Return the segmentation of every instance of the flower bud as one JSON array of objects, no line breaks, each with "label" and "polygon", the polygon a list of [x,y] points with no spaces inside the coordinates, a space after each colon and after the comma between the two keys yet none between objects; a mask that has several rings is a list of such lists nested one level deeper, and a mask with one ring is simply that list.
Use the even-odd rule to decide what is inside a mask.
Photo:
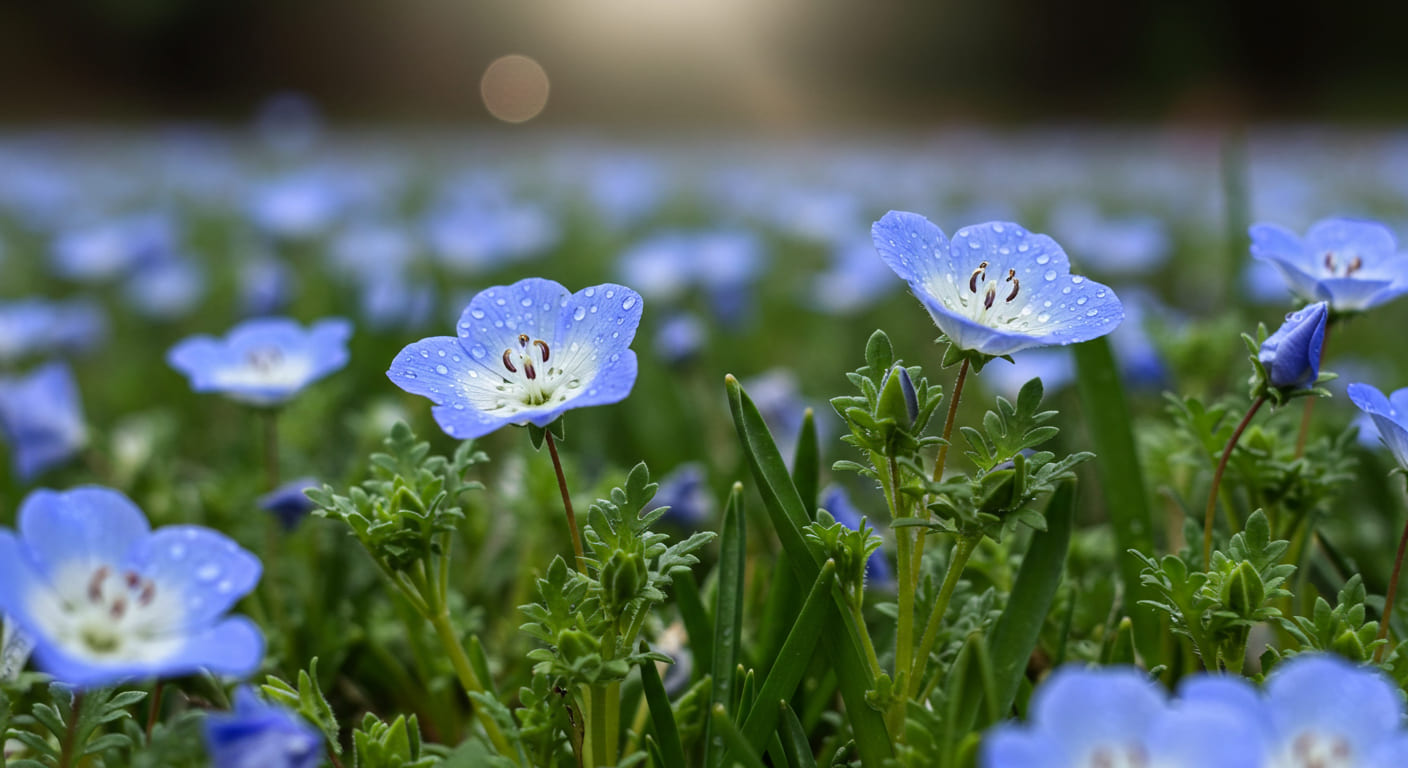
[{"label": "flower bud", "polygon": [[1229,610],[1243,618],[1250,618],[1256,610],[1260,608],[1265,598],[1265,588],[1264,583],[1257,570],[1250,561],[1242,561],[1224,584],[1222,598]]},{"label": "flower bud", "polygon": [[904,367],[896,365],[886,375],[876,407],[876,420],[893,419],[895,423],[907,428],[913,425],[918,415],[918,404],[916,392],[911,378]]},{"label": "flower bud", "polygon": [[1285,323],[1261,344],[1257,359],[1265,367],[1268,385],[1279,388],[1298,388],[1312,384],[1318,377],[1328,315],[1327,303],[1321,301],[1286,315]]},{"label": "flower bud", "polygon": [[601,577],[604,602],[610,610],[619,610],[639,595],[641,590],[648,582],[648,571],[643,558],[638,554],[618,550],[613,552],[602,568]]}]

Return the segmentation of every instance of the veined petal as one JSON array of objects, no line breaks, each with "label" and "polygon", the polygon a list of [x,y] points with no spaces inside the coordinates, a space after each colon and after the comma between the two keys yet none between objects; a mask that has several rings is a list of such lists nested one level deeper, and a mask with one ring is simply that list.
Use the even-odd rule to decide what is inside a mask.
[{"label": "veined petal", "polygon": [[89,570],[105,565],[115,567],[124,561],[134,545],[147,536],[150,530],[146,517],[130,499],[115,490],[96,486],[84,486],[64,492],[40,489],[26,497],[19,511],[18,528],[25,547],[42,576],[51,580],[59,569],[76,560]]},{"label": "veined petal", "polygon": [[165,526],[140,542],[122,565],[152,580],[159,591],[176,590],[180,592],[180,605],[184,611],[182,628],[204,627],[214,621],[257,585],[263,569],[259,559],[219,532],[201,526]]},{"label": "veined petal", "polygon": [[1310,227],[1305,236],[1304,243],[1308,259],[1319,263],[1327,254],[1340,264],[1347,264],[1358,258],[1362,265],[1359,269],[1369,274],[1382,262],[1395,254],[1397,247],[1396,240],[1391,230],[1378,222],[1338,218],[1320,220]]},{"label": "veined petal", "polygon": [[1319,737],[1342,740],[1356,758],[1365,755],[1370,748],[1397,732],[1403,719],[1403,704],[1394,686],[1380,672],[1328,655],[1308,655],[1297,657],[1278,669],[1269,679],[1266,686],[1268,708],[1283,747],[1291,746],[1301,734],[1310,733]]},{"label": "veined petal", "polygon": [[928,284],[933,278],[957,274],[957,269],[951,261],[949,240],[940,228],[919,214],[899,211],[891,211],[872,225],[872,237],[876,250],[884,261],[902,278],[914,285]]},{"label": "veined petal", "polygon": [[1359,311],[1384,302],[1408,290],[1408,286],[1403,290],[1396,291],[1392,279],[1372,279],[1356,277],[1335,277],[1319,280],[1315,298],[1329,302],[1339,311]]},{"label": "veined petal", "polygon": [[1058,734],[1069,755],[1077,756],[1101,745],[1132,747],[1141,745],[1150,727],[1166,708],[1163,695],[1138,669],[1117,667],[1092,670],[1067,667],[1058,670],[1038,689],[1032,700],[1030,717],[1042,733]]},{"label": "veined petal", "polygon": [[1348,397],[1360,410],[1368,414],[1381,438],[1401,466],[1408,467],[1408,387],[1394,392],[1391,399],[1374,387],[1363,383],[1350,383],[1347,388]]},{"label": "veined petal", "polygon": [[485,355],[477,358],[492,362],[506,350],[517,349],[519,336],[524,333],[531,339],[555,340],[553,334],[563,303],[571,293],[556,281],[540,278],[528,278],[507,286],[493,286],[476,294],[460,317],[456,332],[471,353],[475,344],[483,344]]}]

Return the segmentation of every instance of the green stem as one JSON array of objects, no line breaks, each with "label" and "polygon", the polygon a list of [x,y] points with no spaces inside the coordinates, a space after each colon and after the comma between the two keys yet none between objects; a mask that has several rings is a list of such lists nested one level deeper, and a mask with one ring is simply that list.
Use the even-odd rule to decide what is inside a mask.
[{"label": "green stem", "polygon": [[928,661],[937,640],[939,629],[957,584],[967,562],[976,547],[978,539],[967,535],[960,535],[957,539],[945,578],[926,625],[909,677],[908,694],[911,698],[919,692]]},{"label": "green stem", "polygon": [[80,717],[83,695],[82,691],[74,691],[70,718],[62,741],[59,762],[59,768],[70,768],[74,765],[79,755],[75,754],[76,748],[81,745],[76,745],[78,724]]},{"label": "green stem", "polygon": [[[485,689],[475,672],[450,622],[448,610],[443,608],[429,618],[466,694],[485,694]],[[521,764],[517,752],[511,748],[505,736],[486,707],[475,705],[473,711],[480,721],[497,752],[517,764]]]},{"label": "green stem", "polygon": [[[1384,610],[1379,629],[1377,639],[1386,641],[1389,633],[1389,621],[1395,601],[1401,568],[1405,554],[1405,548],[1408,548],[1408,521],[1405,521],[1405,526],[1401,535],[1394,562],[1385,600]],[[1385,642],[1376,649],[1374,660],[1376,664],[1381,664],[1389,643]]]},{"label": "green stem", "polygon": [[[897,687],[906,685],[903,674],[910,668],[913,657],[914,629],[914,604],[917,569],[911,568],[914,541],[911,537],[910,529],[902,528],[896,531],[898,587],[897,596],[897,618],[894,675]],[[897,462],[892,455],[889,461],[889,483],[886,487],[887,495],[891,497],[891,508],[892,520],[903,516],[899,500],[899,479]],[[903,704],[903,699],[897,699],[889,713],[889,729],[892,734],[902,734]],[[860,628],[866,626],[857,617]],[[869,633],[862,631],[863,637]]]},{"label": "green stem", "polygon": [[1210,561],[1217,497],[1223,475],[1231,454],[1243,433],[1259,409],[1268,399],[1262,394],[1251,406],[1230,437],[1217,466],[1213,477],[1205,514],[1203,537],[1203,565],[1205,570],[1210,567]]},{"label": "green stem", "polygon": [[584,552],[565,475],[553,435],[550,430],[545,430],[545,438],[554,467],[558,483],[574,551],[577,568],[581,573],[586,573],[586,566]]},{"label": "green stem", "polygon": [[160,714],[160,707],[163,691],[163,681],[158,680],[154,685],[149,708],[148,717],[145,732],[146,742],[149,747],[151,743],[152,732]]},{"label": "green stem", "polygon": [[[941,481],[946,465],[951,436],[955,423],[960,400],[969,369],[969,361],[966,357],[961,364],[950,397],[950,401],[942,434],[943,442],[940,446],[932,477],[935,482]],[[928,529],[920,528],[918,531],[915,550],[911,565],[913,572],[912,584],[918,584]],[[929,515],[927,505],[923,505],[920,511],[921,516],[927,519]]]}]

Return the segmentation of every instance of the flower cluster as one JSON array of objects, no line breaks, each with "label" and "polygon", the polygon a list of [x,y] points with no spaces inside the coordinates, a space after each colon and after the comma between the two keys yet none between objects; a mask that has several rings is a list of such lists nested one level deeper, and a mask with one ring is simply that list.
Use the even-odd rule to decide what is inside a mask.
[{"label": "flower cluster", "polygon": [[1029,725],[1002,724],[993,729],[983,742],[980,765],[986,768],[1157,766],[1161,768],[1277,768],[1283,766],[1318,766],[1322,768],[1383,768],[1408,764],[1408,730],[1404,730],[1404,703],[1395,685],[1380,673],[1333,656],[1305,655],[1291,659],[1275,670],[1260,693],[1241,677],[1201,674],[1184,679],[1173,701],[1138,669],[1113,667],[1089,670],[1072,666],[1059,669],[1033,694]]}]

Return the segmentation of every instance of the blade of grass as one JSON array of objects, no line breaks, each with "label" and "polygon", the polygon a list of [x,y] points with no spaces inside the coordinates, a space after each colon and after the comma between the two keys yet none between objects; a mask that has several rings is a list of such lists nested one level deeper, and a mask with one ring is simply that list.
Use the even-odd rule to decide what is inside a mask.
[{"label": "blade of grass", "polygon": [[[809,549],[801,531],[810,520],[805,506],[759,412],[735,378],[730,375],[725,378],[730,407],[744,452],[775,533],[788,553],[794,577],[800,586],[814,583],[822,568],[820,558]],[[859,638],[860,631],[838,588],[832,588],[834,630],[823,631],[820,640],[837,671],[840,689],[862,764],[876,768],[893,755],[892,741],[881,714],[870,707],[865,698],[866,691],[874,688],[874,681]]]},{"label": "blade of grass", "polygon": [[796,714],[785,701],[779,707],[780,724],[779,731],[784,752],[789,763],[795,768],[817,768],[807,734]]},{"label": "blade of grass", "polygon": [[715,704],[712,709],[709,722],[712,728],[732,752],[735,762],[741,763],[748,768],[766,768],[760,756],[743,737],[729,716],[722,704]]},{"label": "blade of grass", "polygon": [[640,664],[642,685],[654,728],[654,737],[653,748],[659,750],[658,766],[682,766],[686,765],[682,743],[677,727],[674,712],[654,662],[647,660]]},{"label": "blade of grass", "polygon": [[676,599],[676,604],[687,633],[693,656],[697,659],[712,659],[713,647],[713,626],[700,597],[698,587],[691,572],[681,571],[672,576],[673,593]]},{"label": "blade of grass", "polygon": [[[712,659],[710,669],[712,677],[711,705],[727,709],[732,704],[735,672],[737,665],[742,624],[742,603],[744,587],[744,560],[746,553],[746,522],[743,516],[742,483],[735,483],[729,495],[724,511],[720,541],[719,577],[716,601]],[[715,768],[723,764],[724,750],[711,721],[705,723],[705,766]]]},{"label": "blade of grass", "polygon": [[756,697],[758,703],[747,716],[741,731],[748,742],[758,751],[762,751],[776,728],[779,711],[772,703],[788,701],[804,676],[815,647],[816,638],[823,632],[830,606],[830,589],[834,582],[835,564],[833,560],[828,560],[806,598],[795,625],[784,643],[776,661]]},{"label": "blade of grass", "polygon": [[1134,621],[1135,645],[1149,667],[1168,661],[1162,658],[1163,623],[1155,610],[1140,603],[1157,598],[1151,588],[1140,583],[1140,560],[1127,553],[1131,549],[1146,553],[1153,553],[1151,515],[1122,382],[1108,342],[1104,337],[1074,346],[1077,369],[1077,386],[1085,422],[1091,435],[1097,457],[1095,464],[1119,554],[1117,571],[1123,584],[1126,612]]}]

